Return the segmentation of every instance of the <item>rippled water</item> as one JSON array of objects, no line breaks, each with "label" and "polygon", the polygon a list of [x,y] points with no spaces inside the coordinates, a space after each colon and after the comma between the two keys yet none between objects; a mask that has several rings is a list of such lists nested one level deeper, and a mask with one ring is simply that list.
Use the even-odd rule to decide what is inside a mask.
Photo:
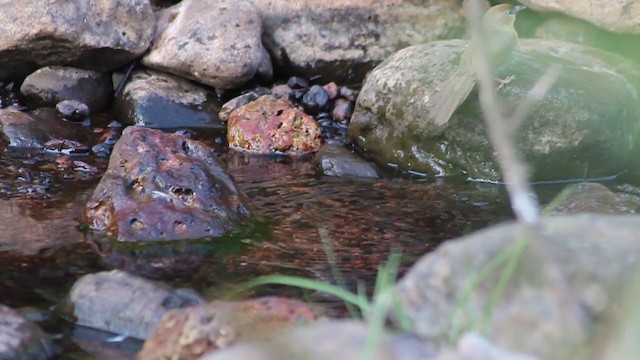
[{"label": "rippled water", "polygon": [[[327,260],[326,246],[336,253],[336,265],[344,272],[348,285],[353,286],[357,280],[363,280],[371,287],[377,267],[386,260],[391,249],[401,249],[406,266],[441,242],[511,217],[501,185],[477,184],[452,179],[440,180],[392,176],[376,180],[340,179],[319,176],[314,170],[310,159],[293,160],[228,154],[221,158],[241,188],[253,200],[255,219],[245,229],[224,239],[173,242],[149,245],[113,243],[98,236],[84,235],[77,230],[84,203],[91,193],[95,180],[63,180],[52,172],[53,183],[49,198],[6,196],[0,200],[0,303],[15,307],[31,306],[45,310],[61,298],[77,278],[85,274],[105,269],[120,268],[151,278],[167,281],[175,286],[195,288],[211,299],[223,294],[228,285],[260,275],[277,273],[300,275],[332,282],[332,264]],[[75,351],[82,357],[82,347],[97,343],[104,345],[103,337],[84,345],[83,339],[90,338],[92,333],[80,331],[64,323],[53,321],[44,327],[52,332],[66,334],[61,341],[69,354]],[[19,165],[42,170],[49,159],[45,158],[37,161],[11,160]],[[286,288],[260,288],[259,293],[290,293]],[[15,172],[0,173],[0,182],[16,181]],[[324,301],[329,308],[335,308],[336,303],[312,294],[312,300]],[[139,344],[121,353],[131,355]],[[320,232],[328,235],[321,239]]]}]

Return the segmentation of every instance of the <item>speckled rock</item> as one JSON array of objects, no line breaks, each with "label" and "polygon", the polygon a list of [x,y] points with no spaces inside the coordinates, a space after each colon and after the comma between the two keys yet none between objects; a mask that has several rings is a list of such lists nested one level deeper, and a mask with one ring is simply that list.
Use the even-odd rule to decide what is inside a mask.
[{"label": "speckled rock", "polygon": [[26,319],[18,312],[4,305],[0,305],[0,359],[23,360],[45,360],[54,356],[54,348],[49,336],[45,333],[34,323]]},{"label": "speckled rock", "polygon": [[107,74],[99,72],[69,67],[55,66],[50,66],[39,69],[25,78],[19,90],[33,106],[40,107],[46,106],[51,107],[64,100],[75,100],[86,104],[92,112],[100,112],[106,110],[110,102],[112,94],[112,86],[111,79]]},{"label": "speckled rock", "polygon": [[[432,339],[446,338],[455,329],[477,328],[477,324],[486,323],[484,335],[491,341],[507,350],[538,356],[542,359],[563,359],[579,350],[589,354],[598,346],[597,336],[601,335],[602,326],[612,320],[618,313],[622,300],[621,296],[630,285],[640,263],[640,243],[636,240],[640,229],[640,217],[633,215],[578,214],[562,216],[544,217],[539,225],[541,238],[526,238],[523,227],[513,223],[497,225],[461,238],[448,241],[421,258],[406,274],[397,285],[397,297],[414,330],[422,336]],[[498,285],[505,275],[508,261],[516,266],[497,299]]]},{"label": "speckled rock", "polygon": [[141,241],[168,240],[220,236],[230,231],[249,215],[249,200],[237,189],[233,180],[219,165],[215,151],[205,144],[177,134],[168,134],[158,130],[132,126],[125,129],[113,150],[108,169],[86,205],[85,212],[86,219],[92,229],[102,231],[122,241]]},{"label": "speckled rock", "polygon": [[172,14],[169,18],[166,27],[156,35],[151,51],[143,58],[143,63],[149,67],[171,73],[222,89],[229,89],[241,86],[258,73],[262,75],[269,74],[270,60],[266,59],[261,40],[261,19],[253,3],[246,0],[186,0],[171,8],[163,10]]},{"label": "speckled rock", "polygon": [[148,0],[105,0],[83,1],[54,0],[43,2],[2,0],[0,4],[2,19],[0,23],[0,79],[17,78],[28,74],[40,67],[48,65],[70,65],[102,71],[112,70],[121,66],[142,54],[148,48],[155,29],[155,18]]},{"label": "speckled rock", "polygon": [[[638,66],[616,55],[581,45],[549,40],[521,39],[517,51],[498,71],[497,76],[504,78],[512,73],[516,78],[499,92],[507,111],[511,111],[526,96],[532,85],[551,64],[562,65],[562,71],[557,81],[542,101],[537,104],[520,130],[517,143],[522,154],[532,167],[534,180],[554,180],[615,175],[625,169],[640,135],[638,89],[640,70]],[[400,51],[372,71],[361,89],[349,127],[349,136],[353,142],[364,149],[380,165],[397,164],[401,169],[436,175],[464,174],[475,179],[498,180],[500,176],[493,149],[488,142],[478,101],[477,92],[473,91],[445,125],[439,126],[430,121],[430,95],[455,71],[466,42],[459,40],[448,40],[411,47]]]},{"label": "speckled rock", "polygon": [[519,2],[524,5],[533,10],[543,12],[558,12],[573,17],[588,21],[606,30],[614,32],[640,34],[640,5],[637,1],[617,0],[594,0],[590,1],[574,0],[565,1],[549,0],[520,0]]},{"label": "speckled rock", "polygon": [[344,177],[378,178],[379,176],[375,167],[349,150],[340,145],[334,144],[324,144],[317,153],[314,160],[321,173],[327,176]]},{"label": "speckled rock", "polygon": [[360,82],[368,71],[397,50],[410,45],[421,44],[434,40],[452,37],[460,33],[464,26],[464,20],[459,11],[459,5],[454,0],[419,1],[395,0],[388,1],[368,0],[344,0],[334,1],[314,0],[300,1],[278,0],[257,0],[256,4],[260,11],[264,26],[263,42],[274,59],[275,64],[289,74],[296,74],[307,77],[320,74],[324,81],[351,82]]},{"label": "speckled rock", "polygon": [[146,341],[142,350],[137,356],[137,360],[167,360],[179,358],[185,360],[198,359],[202,354],[215,350],[226,348],[235,343],[244,341],[267,340],[272,339],[295,326],[313,322],[316,318],[316,313],[309,305],[295,300],[275,297],[266,297],[239,302],[215,301],[210,304],[178,310],[169,311],[157,326],[152,336]]},{"label": "speckled rock", "polygon": [[116,97],[114,107],[115,112],[119,120],[126,124],[163,129],[189,128],[215,132],[221,132],[227,128],[220,122],[217,115],[221,105],[216,96],[211,90],[176,76],[151,70],[133,72],[132,77],[125,87],[121,96]]},{"label": "speckled rock", "polygon": [[636,195],[621,193],[615,193],[602,184],[589,182],[583,182],[566,186],[544,209],[542,213],[550,215],[571,214],[575,213],[588,212],[608,214],[635,214],[640,204],[640,198]]},{"label": "speckled rock", "polygon": [[228,131],[227,135],[229,146],[235,150],[246,151],[263,154],[278,154],[299,155],[317,151],[321,145],[321,133],[318,125],[313,118],[297,108],[289,101],[283,98],[277,99],[271,96],[266,95],[231,112],[228,121]]},{"label": "speckled rock", "polygon": [[193,293],[182,290],[174,290],[167,286],[134,276],[119,270],[112,270],[83,276],[75,282],[67,297],[58,305],[58,309],[65,315],[73,317],[77,324],[118,334],[126,335],[139,339],[145,339],[150,335],[157,324],[169,310],[187,307],[202,303],[198,296]]}]

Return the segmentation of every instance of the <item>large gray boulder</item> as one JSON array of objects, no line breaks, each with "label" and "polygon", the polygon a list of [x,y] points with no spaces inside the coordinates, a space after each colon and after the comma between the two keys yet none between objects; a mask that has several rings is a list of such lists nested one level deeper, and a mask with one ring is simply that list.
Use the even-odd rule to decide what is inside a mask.
[{"label": "large gray boulder", "polygon": [[[516,52],[498,71],[497,76],[504,78],[512,74],[516,78],[499,92],[508,112],[525,97],[532,86],[548,67],[555,63],[562,66],[559,78],[543,100],[537,104],[520,130],[517,142],[524,158],[532,165],[534,180],[553,180],[615,175],[624,169],[638,138],[640,127],[640,103],[638,99],[637,87],[640,71],[636,66],[618,56],[580,45],[548,40],[522,39]],[[468,43],[460,39],[430,43],[401,50],[370,73],[359,95],[349,129],[350,138],[380,164],[397,164],[400,168],[435,175],[467,174],[471,178],[491,180],[499,180],[500,176],[493,149],[488,142],[476,91],[472,92],[444,126],[435,125],[430,119],[431,104],[428,99],[457,69],[460,56]]]},{"label": "large gray boulder", "polygon": [[105,71],[117,68],[137,57],[147,50],[155,30],[155,20],[151,6],[147,0],[102,0],[70,1],[66,0],[28,1],[0,0],[0,79],[17,78],[23,76],[40,67],[48,65],[73,65],[91,69]]},{"label": "large gray boulder", "polygon": [[606,30],[621,33],[625,33],[640,34],[640,3],[636,1],[616,0],[594,0],[590,1],[574,0],[557,1],[555,0],[519,0],[522,4],[533,10],[543,12],[558,12],[573,17],[585,20]]},{"label": "large gray boulder", "polygon": [[[622,301],[621,294],[633,283],[632,279],[640,264],[640,243],[636,240],[640,229],[640,217],[629,215],[606,215],[583,214],[543,218],[539,227],[541,238],[527,238],[522,226],[514,223],[498,225],[445,243],[418,261],[397,285],[398,298],[415,331],[428,338],[443,340],[468,329],[483,330],[490,340],[507,349],[537,356],[543,359],[563,359],[579,350],[589,354],[598,344],[597,338],[603,325],[614,319]],[[507,263],[514,260],[515,271],[508,277]]]},{"label": "large gray boulder", "polygon": [[368,71],[396,51],[407,46],[455,36],[461,32],[465,21],[456,2],[447,0],[423,1],[394,0],[390,1],[364,0],[344,0],[334,1],[314,0],[300,1],[278,0],[255,0],[262,16],[264,29],[263,40],[276,65],[286,72],[308,77],[320,74],[324,81],[360,82]]},{"label": "large gray boulder", "polygon": [[160,17],[163,28],[157,33],[150,51],[143,59],[143,63],[149,67],[171,73],[222,89],[229,89],[239,87],[248,81],[259,71],[270,73],[270,59],[266,58],[261,41],[261,19],[254,4],[246,0],[186,0],[173,7],[165,10]]}]

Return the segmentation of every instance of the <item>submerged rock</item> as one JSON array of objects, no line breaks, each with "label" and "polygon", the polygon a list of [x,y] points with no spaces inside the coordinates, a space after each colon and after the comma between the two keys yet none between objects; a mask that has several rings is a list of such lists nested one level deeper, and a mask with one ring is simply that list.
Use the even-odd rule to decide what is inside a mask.
[{"label": "submerged rock", "polygon": [[52,140],[68,140],[75,141],[82,140],[86,132],[81,126],[63,121],[52,108],[45,108],[39,109],[31,114],[14,109],[9,108],[5,109],[0,109],[0,128],[1,134],[6,146],[21,148],[31,148],[38,149],[43,148],[46,143]]},{"label": "submerged rock", "polygon": [[379,176],[375,166],[360,158],[357,155],[340,145],[332,144],[324,144],[317,153],[314,161],[321,172],[326,176],[345,177],[378,178]]},{"label": "submerged rock", "polygon": [[271,64],[261,44],[261,19],[253,3],[246,0],[186,0],[173,7],[162,11],[171,13],[165,28],[157,34],[150,52],[143,59],[143,63],[149,67],[171,73],[222,89],[230,89],[240,87],[258,73],[269,76]]},{"label": "submerged rock", "polygon": [[300,155],[317,151],[321,144],[321,133],[318,125],[313,118],[300,110],[284,97],[279,99],[266,95],[231,112],[228,121],[228,142],[230,147],[236,150],[253,152],[261,154],[277,154]]},{"label": "submerged rock", "polygon": [[640,196],[621,193],[615,193],[602,184],[596,183],[584,182],[567,186],[544,208],[543,213],[549,215],[571,214],[585,212],[591,212],[607,214],[635,214],[640,204]]},{"label": "submerged rock", "polygon": [[206,131],[220,132],[226,128],[219,120],[217,114],[220,108],[220,104],[211,90],[176,76],[156,71],[148,70],[146,71],[136,71],[124,88],[122,95],[116,98],[114,106],[115,112],[123,123],[153,128],[166,129],[187,128]]},{"label": "submerged rock", "polygon": [[52,107],[64,100],[73,100],[83,102],[93,112],[101,112],[106,110],[111,100],[113,86],[110,78],[107,74],[99,72],[69,67],[55,66],[50,66],[39,69],[25,78],[20,88],[20,92],[26,97],[30,104],[39,107]]},{"label": "submerged rock", "polygon": [[369,70],[397,50],[408,46],[451,37],[462,31],[464,21],[455,2],[444,0],[421,2],[401,0],[387,1],[365,0],[346,0],[336,1],[308,0],[303,2],[284,0],[257,0],[256,4],[260,11],[263,21],[264,33],[263,37],[265,45],[278,67],[282,68],[284,73],[308,76],[321,74],[324,81],[360,82]]},{"label": "submerged rock", "polygon": [[142,54],[149,46],[155,27],[155,20],[149,0],[106,0],[84,1],[50,0],[45,2],[25,1],[2,1],[2,21],[0,21],[0,79],[19,78],[28,74],[37,68],[48,65],[68,65],[103,71],[111,70],[120,67]]},{"label": "submerged rock", "polygon": [[295,300],[273,297],[266,297],[239,302],[215,301],[209,304],[168,312],[157,326],[152,336],[146,341],[142,350],[137,356],[137,360],[189,359],[198,359],[202,354],[216,350],[226,348],[237,342],[272,339],[295,326],[315,321],[316,313],[309,305]]},{"label": "submerged rock", "polygon": [[[631,280],[640,265],[640,243],[636,240],[640,229],[640,218],[634,215],[608,215],[582,214],[542,218],[540,226],[541,238],[526,238],[523,226],[514,223],[498,225],[443,244],[434,251],[424,256],[411,268],[397,286],[397,297],[414,330],[425,338],[436,339],[445,338],[457,330],[473,329],[484,323],[485,334],[489,340],[506,349],[538,356],[543,359],[563,359],[579,350],[589,354],[598,343],[599,330],[617,314],[621,300],[620,294],[632,284]],[[510,277],[506,272],[508,261],[516,266]],[[505,288],[501,291],[498,284],[508,278]]]},{"label": "submerged rock", "polygon": [[88,202],[85,211],[86,219],[92,229],[102,231],[122,241],[141,241],[168,240],[220,236],[232,230],[238,223],[249,215],[249,200],[237,189],[233,180],[221,167],[216,159],[215,151],[201,142],[179,135],[141,127],[127,127],[114,147],[107,171]]},{"label": "submerged rock", "polygon": [[194,293],[181,290],[174,290],[167,286],[143,279],[118,270],[86,275],[76,281],[66,298],[58,306],[59,310],[66,316],[71,316],[77,324],[145,340],[150,334],[168,310],[192,306],[202,303],[201,299]]},{"label": "submerged rock", "polygon": [[[554,180],[615,175],[624,169],[638,138],[640,127],[637,116],[640,110],[636,85],[640,70],[636,66],[615,55],[579,45],[549,40],[523,39],[514,55],[498,70],[497,76],[504,78],[512,74],[516,78],[499,92],[508,111],[512,111],[551,64],[562,65],[561,74],[544,99],[537,104],[520,130],[517,142],[522,155],[532,167],[534,180]],[[431,43],[405,49],[397,53],[371,72],[359,95],[349,129],[350,138],[380,164],[396,164],[402,169],[437,175],[450,175],[462,172],[475,179],[498,180],[500,176],[493,149],[487,139],[476,92],[472,92],[444,126],[438,126],[429,119],[430,108],[429,97],[457,68],[460,56],[467,43],[458,39]]]},{"label": "submerged rock", "polygon": [[44,360],[53,357],[54,353],[54,348],[49,336],[45,333],[34,323],[26,319],[18,312],[4,305],[0,305],[0,359],[25,360]]}]

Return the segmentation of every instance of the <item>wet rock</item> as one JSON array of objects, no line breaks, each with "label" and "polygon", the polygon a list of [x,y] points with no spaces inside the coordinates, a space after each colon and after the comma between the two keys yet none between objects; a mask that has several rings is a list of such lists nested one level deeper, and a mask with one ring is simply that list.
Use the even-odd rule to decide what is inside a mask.
[{"label": "wet rock", "polygon": [[146,127],[164,129],[187,128],[209,132],[219,132],[226,128],[219,120],[217,116],[220,106],[216,96],[212,91],[175,76],[155,71],[136,71],[125,87],[122,95],[115,99],[115,111],[118,117],[123,123]]},{"label": "wet rock", "polygon": [[9,1],[3,3],[3,19],[0,23],[0,79],[19,78],[28,74],[37,68],[48,65],[67,65],[102,71],[108,71],[122,66],[146,51],[152,38],[155,26],[155,21],[151,6],[147,0],[100,0],[89,2],[55,0],[42,3]]},{"label": "wet rock", "polygon": [[231,112],[238,108],[258,99],[261,96],[269,94],[271,92],[265,88],[260,87],[243,94],[236,97],[223,104],[220,110],[219,114],[219,118],[221,122],[226,122]]},{"label": "wet rock", "polygon": [[302,99],[302,104],[306,112],[313,115],[325,109],[329,100],[329,96],[325,90],[321,86],[317,85],[313,85],[304,95]]},{"label": "wet rock", "polygon": [[268,297],[239,302],[215,301],[209,304],[168,312],[157,326],[152,336],[145,342],[143,350],[137,356],[137,360],[154,359],[198,359],[200,355],[215,350],[226,348],[237,342],[272,339],[288,330],[294,326],[312,322],[317,318],[313,309],[301,302],[284,298]]},{"label": "wet rock", "polygon": [[34,323],[26,319],[18,312],[4,305],[0,305],[0,358],[4,359],[27,360],[44,360],[53,357],[54,353],[54,348],[49,336],[45,333]]},{"label": "wet rock", "polygon": [[340,96],[344,98],[353,103],[357,100],[358,92],[354,90],[344,86],[342,87],[341,87],[339,92]]},{"label": "wet rock", "polygon": [[335,99],[338,95],[339,91],[337,84],[335,82],[331,82],[324,85],[323,84],[323,89],[324,89],[331,100]]},{"label": "wet rock", "polygon": [[272,61],[270,55],[266,49],[261,45],[261,60],[257,68],[255,73],[254,78],[257,82],[266,84],[272,81],[274,76],[273,67]]},{"label": "wet rock", "polygon": [[110,77],[104,73],[70,67],[56,66],[47,66],[38,70],[26,77],[20,88],[20,92],[25,96],[29,103],[36,107],[52,107],[64,100],[74,100],[85,104],[94,112],[101,112],[106,110],[111,100],[113,86]]},{"label": "wet rock", "polygon": [[587,21],[606,30],[619,33],[625,33],[640,34],[640,4],[633,2],[630,3],[623,0],[598,0],[586,2],[578,0],[566,1],[559,2],[552,0],[523,0],[519,2],[535,11],[544,12],[558,12],[569,16]]},{"label": "wet rock", "polygon": [[[371,330],[364,323],[350,320],[320,322],[309,326],[296,328],[291,331],[281,335],[271,342],[259,341],[240,343],[227,349],[212,352],[203,356],[201,360],[276,360],[280,359],[301,360],[342,359],[362,359]],[[416,338],[389,335],[384,331],[382,337],[371,359],[380,360],[421,360],[433,358],[433,351],[425,343]]]},{"label": "wet rock", "polygon": [[[443,244],[434,251],[426,255],[411,268],[397,286],[397,296],[415,331],[424,337],[436,339],[451,333],[452,329],[473,329],[475,324],[486,322],[485,334],[490,341],[505,349],[538,356],[543,359],[561,359],[579,349],[591,354],[598,331],[619,309],[621,299],[619,295],[631,284],[630,280],[640,264],[640,243],[636,240],[640,228],[640,218],[634,215],[609,215],[581,214],[542,218],[540,226],[541,238],[526,239],[523,227],[514,223],[498,225]],[[499,256],[503,257],[502,263],[513,262],[516,266],[500,296],[496,299],[497,284],[505,274],[502,266],[494,267]]]},{"label": "wet rock", "polygon": [[[517,143],[523,156],[532,167],[534,180],[554,180],[615,175],[626,168],[626,163],[638,138],[639,124],[635,115],[640,113],[640,104],[635,86],[640,72],[637,66],[616,55],[574,44],[548,40],[522,39],[517,50],[496,75],[502,78],[512,74],[517,78],[499,92],[508,113],[526,96],[532,85],[551,64],[562,65],[561,75],[546,96],[534,109],[520,130]],[[441,126],[434,124],[427,115],[430,111],[429,97],[458,67],[459,57],[466,45],[464,41],[452,40],[408,48],[399,52],[371,72],[359,95],[349,129],[350,138],[380,164],[396,164],[402,169],[437,175],[466,173],[470,178],[496,180],[500,178],[493,150],[486,137],[476,91],[472,92],[447,123]]]},{"label": "wet rock", "polygon": [[302,2],[283,0],[257,0],[256,4],[262,16],[264,32],[263,38],[265,46],[271,54],[276,67],[282,68],[284,73],[295,74],[302,76],[321,75],[324,81],[347,81],[360,82],[369,70],[399,49],[412,45],[455,36],[463,29],[464,21],[455,2],[445,0],[422,2],[400,0],[389,2],[370,0],[352,0],[330,1],[314,0]]},{"label": "wet rock", "polygon": [[161,131],[140,127],[127,127],[114,147],[107,171],[88,202],[84,211],[91,229],[103,231],[121,241],[141,241],[168,240],[220,236],[232,230],[238,223],[249,215],[249,201],[236,187],[232,179],[219,165],[215,151],[204,144],[176,134],[166,134]]},{"label": "wet rock", "polygon": [[219,1],[211,0],[196,1],[186,0],[172,8],[165,10],[176,13],[164,30],[156,35],[151,51],[143,58],[143,63],[149,67],[171,73],[222,89],[238,88],[252,78],[260,70],[260,74],[268,73],[264,50],[261,41],[261,19],[253,3],[245,0],[236,1],[228,0]]},{"label": "wet rock", "polygon": [[300,77],[294,76],[293,76],[289,78],[287,82],[287,86],[291,89],[305,89],[309,88],[309,84],[307,80]]},{"label": "wet rock", "polygon": [[271,90],[271,95],[277,98],[284,98],[288,99],[290,98],[292,94],[292,90],[288,85],[284,84],[280,84],[278,85],[274,85]]},{"label": "wet rock", "polygon": [[584,182],[567,186],[544,208],[543,213],[549,215],[571,214],[585,212],[591,212],[607,214],[635,214],[640,203],[640,197],[634,195],[619,193],[615,193],[602,184],[596,183]]},{"label": "wet rock", "polygon": [[82,139],[81,133],[84,131],[75,124],[64,122],[55,114],[55,110],[50,108],[40,110],[30,114],[14,109],[8,108],[6,109],[0,109],[0,122],[2,134],[6,146],[21,148],[42,148],[48,141],[59,139],[78,140]]},{"label": "wet rock", "polygon": [[326,176],[345,177],[352,177],[375,178],[379,178],[376,168],[371,164],[360,158],[352,152],[342,146],[334,144],[324,144],[317,153],[314,160],[321,172]]},{"label": "wet rock", "polygon": [[188,307],[201,304],[202,300],[192,293],[173,289],[167,286],[134,276],[119,270],[114,270],[107,272],[102,272],[86,275],[77,280],[67,296],[58,306],[59,310],[65,315],[74,317],[76,324],[145,340],[150,334],[168,310]]},{"label": "wet rock", "polygon": [[344,122],[349,121],[352,115],[354,108],[353,102],[345,99],[337,99],[335,103],[331,114],[334,120],[338,122]]},{"label": "wet rock", "polygon": [[46,152],[58,154],[73,155],[89,155],[89,149],[86,145],[76,141],[61,139],[54,139],[45,143],[43,147]]},{"label": "wet rock", "polygon": [[85,104],[79,101],[75,100],[64,100],[55,105],[55,107],[59,115],[66,120],[76,122],[82,122],[89,116],[90,112],[89,107]]},{"label": "wet rock", "polygon": [[228,122],[228,142],[230,147],[236,150],[253,152],[263,154],[272,154],[279,153],[291,155],[299,155],[317,151],[321,144],[321,136],[320,129],[314,119],[297,108],[289,101],[285,99],[277,99],[271,96],[263,96],[258,99],[231,112]]}]

